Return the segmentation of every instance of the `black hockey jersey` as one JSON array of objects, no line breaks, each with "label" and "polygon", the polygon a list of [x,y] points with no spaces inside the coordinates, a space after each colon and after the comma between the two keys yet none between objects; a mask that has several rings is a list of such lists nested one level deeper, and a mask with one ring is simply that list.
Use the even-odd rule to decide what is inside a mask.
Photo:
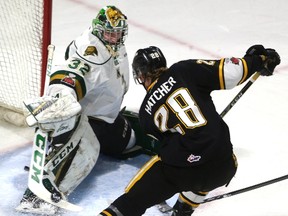
[{"label": "black hockey jersey", "polygon": [[232,152],[232,146],[228,127],[216,110],[210,95],[213,90],[230,89],[242,83],[254,73],[262,62],[258,57],[232,58],[217,60],[191,60],[181,61],[173,65],[165,72],[150,86],[141,106],[139,114],[141,125],[146,133],[156,138],[160,141],[161,145],[159,154],[163,162],[176,166],[193,166],[217,159],[231,156]]}]

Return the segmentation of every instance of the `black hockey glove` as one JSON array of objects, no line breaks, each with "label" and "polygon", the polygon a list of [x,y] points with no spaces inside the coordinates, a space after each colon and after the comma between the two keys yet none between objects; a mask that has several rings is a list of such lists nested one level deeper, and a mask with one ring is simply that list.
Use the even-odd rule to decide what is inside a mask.
[{"label": "black hockey glove", "polygon": [[262,55],[266,56],[267,54],[266,50],[263,45],[254,45],[250,47],[246,52],[245,56],[249,56],[258,55],[258,56]]},{"label": "black hockey glove", "polygon": [[279,55],[274,49],[268,48],[266,50],[267,54],[266,59],[264,63],[264,67],[266,68],[268,73],[270,73],[270,75],[272,75],[276,66],[280,64],[281,60]]},{"label": "black hockey glove", "polygon": [[269,48],[265,49],[263,45],[253,45],[247,50],[245,56],[253,56],[257,55],[257,56],[261,57],[262,61],[262,65],[261,65],[259,70],[262,76],[269,76],[273,74],[275,67],[280,64],[281,61],[280,58],[279,54],[273,49]]}]

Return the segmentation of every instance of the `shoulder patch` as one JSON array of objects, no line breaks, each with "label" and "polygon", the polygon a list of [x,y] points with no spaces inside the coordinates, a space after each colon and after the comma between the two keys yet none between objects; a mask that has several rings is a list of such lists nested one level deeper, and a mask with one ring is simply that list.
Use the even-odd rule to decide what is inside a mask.
[{"label": "shoulder patch", "polygon": [[72,77],[68,76],[65,76],[61,81],[61,82],[66,84],[72,87],[75,87],[75,81]]},{"label": "shoulder patch", "polygon": [[233,64],[238,65],[239,65],[239,59],[234,57],[230,58],[230,60]]},{"label": "shoulder patch", "polygon": [[92,55],[93,56],[98,56],[98,52],[96,47],[94,46],[88,46],[84,52],[84,56]]}]

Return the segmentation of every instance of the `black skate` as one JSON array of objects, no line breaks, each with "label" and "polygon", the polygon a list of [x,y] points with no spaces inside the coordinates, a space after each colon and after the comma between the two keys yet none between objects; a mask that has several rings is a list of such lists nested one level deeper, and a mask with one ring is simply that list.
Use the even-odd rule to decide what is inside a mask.
[{"label": "black skate", "polygon": [[192,206],[189,205],[185,203],[179,202],[177,199],[177,201],[173,207],[173,211],[171,215],[172,216],[191,216],[194,211],[192,207]]}]

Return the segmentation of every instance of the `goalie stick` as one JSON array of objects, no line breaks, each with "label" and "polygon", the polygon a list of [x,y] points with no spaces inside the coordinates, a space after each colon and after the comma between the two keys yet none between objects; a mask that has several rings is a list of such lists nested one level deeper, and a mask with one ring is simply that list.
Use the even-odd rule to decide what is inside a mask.
[{"label": "goalie stick", "polygon": [[50,81],[50,77],[52,70],[52,65],[54,53],[55,47],[53,44],[50,44],[47,49],[48,51],[47,63],[46,72],[45,80],[44,91],[44,96],[45,94]]},{"label": "goalie stick", "polygon": [[43,200],[56,206],[72,211],[81,211],[82,208],[67,201],[63,199],[61,194],[58,190],[53,193],[47,190],[43,184],[43,178],[45,162],[47,145],[49,136],[49,133],[38,129],[35,133],[33,144],[33,148],[31,161],[30,166],[28,182],[28,186],[31,191],[38,197]]},{"label": "goalie stick", "polygon": [[[43,131],[39,128],[35,133],[33,143],[32,156],[31,160],[28,181],[28,187],[36,196],[45,201],[58,207],[72,211],[81,211],[82,209],[81,207],[73,204],[63,199],[64,195],[62,196],[60,191],[55,188],[56,191],[52,193],[46,189],[43,183],[43,177],[45,166],[45,162],[47,147],[49,136],[49,132]],[[52,68],[52,63],[55,46],[51,44],[48,47],[48,52],[46,73],[44,91],[44,95],[49,84],[50,76]],[[37,120],[30,109],[24,104],[31,113],[31,117]]]}]

